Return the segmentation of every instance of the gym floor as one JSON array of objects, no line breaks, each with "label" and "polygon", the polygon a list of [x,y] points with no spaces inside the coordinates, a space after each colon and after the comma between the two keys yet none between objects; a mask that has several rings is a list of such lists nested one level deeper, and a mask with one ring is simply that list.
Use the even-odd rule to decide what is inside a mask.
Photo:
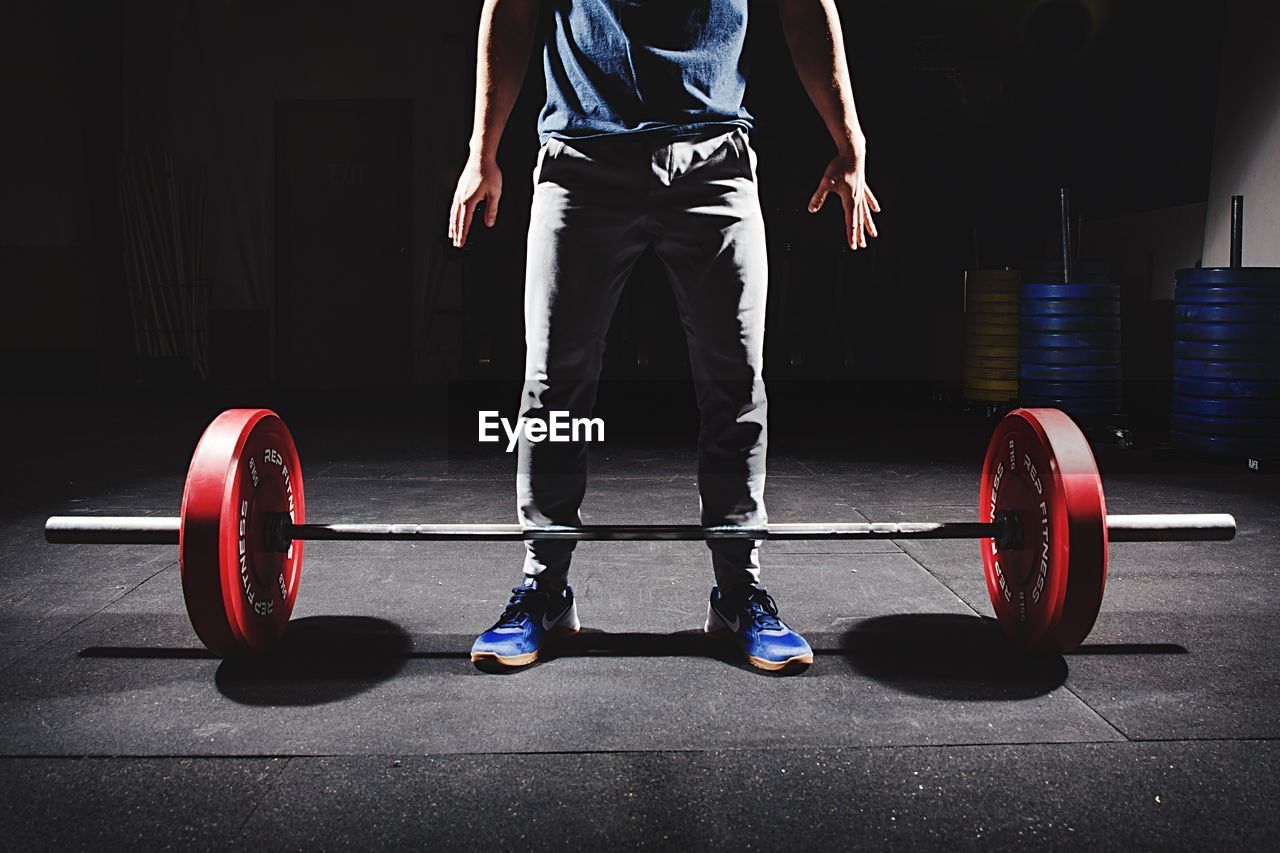
[{"label": "gym floor", "polygon": [[[6,424],[8,486],[0,497],[0,833],[13,846],[188,848],[422,845],[492,849],[592,848],[611,843],[672,849],[930,845],[1194,849],[1265,848],[1280,828],[1280,689],[1275,627],[1280,492],[1273,477],[1144,451],[1099,450],[1112,510],[1234,512],[1241,528],[1235,542],[1115,545],[1103,613],[1083,648],[1064,657],[1026,658],[1009,650],[993,623],[974,542],[767,543],[764,578],[787,619],[814,643],[816,664],[802,676],[777,678],[754,671],[700,633],[711,573],[700,543],[585,543],[572,576],[585,631],[529,669],[503,676],[478,673],[467,658],[472,637],[495,619],[518,572],[520,545],[311,543],[294,620],[280,650],[258,661],[218,661],[202,649],[185,616],[174,548],[157,546],[50,546],[41,539],[47,514],[177,514],[189,451],[216,409],[187,400],[161,406],[42,401]],[[312,520],[511,521],[513,458],[449,452],[416,414],[301,404],[279,408],[300,444]],[[827,441],[781,435],[771,446],[768,502],[772,521],[973,518],[978,474],[991,424],[923,414]],[[622,443],[595,452],[586,522],[687,522],[697,517],[691,448]]]}]

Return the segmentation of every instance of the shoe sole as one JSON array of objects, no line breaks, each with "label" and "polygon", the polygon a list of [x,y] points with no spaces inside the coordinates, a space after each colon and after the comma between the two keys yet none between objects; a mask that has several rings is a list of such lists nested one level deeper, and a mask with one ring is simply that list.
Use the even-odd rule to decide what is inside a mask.
[{"label": "shoe sole", "polygon": [[508,668],[517,668],[527,666],[535,662],[538,656],[538,651],[512,656],[503,656],[491,653],[471,653],[471,663],[478,665],[488,664]]},{"label": "shoe sole", "polygon": [[[745,655],[749,663],[756,668],[767,671],[776,672],[791,668],[798,668],[802,666],[811,666],[814,660],[813,653],[794,656],[783,661],[773,661],[749,655]],[[703,630],[709,636],[736,641],[736,636],[726,628],[712,628]]]},{"label": "shoe sole", "polygon": [[[504,656],[493,653],[472,653],[470,659],[473,664],[494,664],[506,668],[518,668],[527,666],[537,661],[539,650],[518,655]],[[576,628],[572,629],[558,627],[547,633],[550,638],[561,638],[578,634],[580,629]]]},{"label": "shoe sole", "polygon": [[748,655],[748,660],[751,665],[762,670],[775,672],[794,667],[809,666],[813,665],[813,654],[806,654],[792,657],[782,662],[771,661]]}]

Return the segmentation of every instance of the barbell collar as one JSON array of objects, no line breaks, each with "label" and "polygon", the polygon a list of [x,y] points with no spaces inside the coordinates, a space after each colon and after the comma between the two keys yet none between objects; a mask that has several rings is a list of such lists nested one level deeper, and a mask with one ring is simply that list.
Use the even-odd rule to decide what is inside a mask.
[{"label": "barbell collar", "polygon": [[1108,539],[1113,542],[1200,541],[1228,541],[1234,539],[1237,529],[1235,518],[1231,514],[1217,513],[1200,514],[1149,514],[1107,515]]},{"label": "barbell collar", "polygon": [[45,526],[45,541],[57,544],[137,544],[178,545],[181,525],[181,517],[152,517],[148,516],[114,517],[56,516],[47,519]]}]

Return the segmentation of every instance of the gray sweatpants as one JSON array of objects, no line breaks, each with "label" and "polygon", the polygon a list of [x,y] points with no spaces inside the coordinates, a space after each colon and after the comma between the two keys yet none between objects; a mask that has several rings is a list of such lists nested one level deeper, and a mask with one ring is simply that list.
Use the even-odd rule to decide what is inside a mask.
[{"label": "gray sweatpants", "polygon": [[[535,170],[525,289],[526,369],[520,415],[533,420],[561,410],[573,417],[589,417],[595,399],[608,326],[628,274],[643,251],[652,247],[668,273],[686,335],[701,419],[698,474],[702,525],[765,525],[766,399],[762,375],[767,277],[765,234],[755,178],[755,157],[744,130],[732,130],[667,143],[616,137],[568,142],[552,139],[541,150]],[[577,524],[586,486],[587,450],[585,443],[530,442],[520,439],[516,498],[522,525]],[[717,585],[723,589],[759,579],[758,542],[723,540],[709,543]],[[529,542],[524,572],[553,587],[566,582],[573,542]]]}]

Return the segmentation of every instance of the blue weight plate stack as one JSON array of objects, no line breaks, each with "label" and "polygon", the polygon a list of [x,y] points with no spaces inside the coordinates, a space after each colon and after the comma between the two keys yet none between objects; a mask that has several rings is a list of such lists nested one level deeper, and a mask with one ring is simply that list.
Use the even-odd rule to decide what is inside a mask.
[{"label": "blue weight plate stack", "polygon": [[1096,280],[1065,283],[1028,283],[1021,288],[1020,340],[1019,353],[1021,399],[1024,405],[1057,407],[1077,415],[1108,415],[1120,412],[1122,395],[1121,374],[1120,293],[1119,285]]},{"label": "blue weight plate stack", "polygon": [[1218,455],[1280,459],[1280,268],[1225,267],[1186,269],[1176,273],[1172,414],[1172,439],[1177,446]]}]

